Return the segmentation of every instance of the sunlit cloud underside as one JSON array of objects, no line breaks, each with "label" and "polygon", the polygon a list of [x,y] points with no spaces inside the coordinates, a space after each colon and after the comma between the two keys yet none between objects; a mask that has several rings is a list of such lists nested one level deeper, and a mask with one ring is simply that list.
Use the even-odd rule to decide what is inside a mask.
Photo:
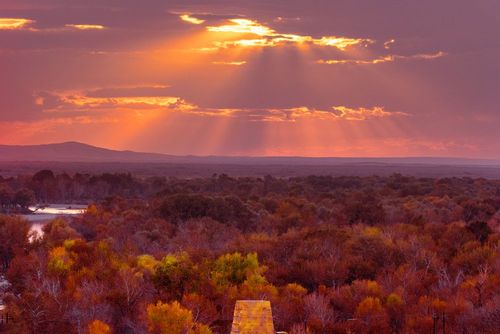
[{"label": "sunlit cloud underside", "polygon": [[318,64],[333,65],[343,64],[366,65],[370,65],[386,63],[390,63],[394,62],[398,60],[430,60],[440,58],[446,56],[446,53],[440,51],[436,53],[430,54],[419,54],[407,56],[397,55],[390,55],[384,56],[374,59],[367,59],[369,60],[361,59],[336,59],[318,60],[317,62]]},{"label": "sunlit cloud underside", "polygon": [[66,24],[62,26],[50,28],[46,28],[42,29],[34,27],[37,22],[35,20],[24,18],[0,18],[0,30],[24,30],[36,33],[46,32],[50,33],[59,32],[63,32],[67,30],[102,30],[107,28],[103,25],[97,24]]},{"label": "sunlit cloud underside", "polygon": [[180,14],[180,19],[186,22],[197,25],[202,24],[206,21],[205,20],[199,19],[188,14],[182,14],[181,16]]},{"label": "sunlit cloud underside", "polygon": [[69,28],[72,28],[80,30],[102,30],[106,28],[106,27],[102,25],[92,24],[66,24],[65,26]]},{"label": "sunlit cloud underside", "polygon": [[[340,50],[345,50],[350,47],[360,45],[364,46],[374,42],[373,40],[366,38],[355,38],[331,36],[324,36],[317,38],[307,35],[284,33],[279,32],[270,27],[250,19],[237,18],[228,20],[225,24],[206,26],[208,32],[223,34],[226,39],[214,42],[214,46],[219,48],[238,47],[273,47],[281,45],[303,45],[308,44],[320,46],[334,47]],[[201,24],[205,22],[190,16],[181,15],[181,19],[190,23]],[[246,38],[238,38],[243,36],[249,36]]]},{"label": "sunlit cloud underside", "polygon": [[62,114],[69,116],[75,113],[82,113],[95,116],[117,116],[124,113],[132,113],[140,117],[149,111],[165,112],[179,112],[202,116],[239,118],[247,121],[280,122],[295,122],[302,119],[361,121],[373,118],[381,118],[395,116],[409,116],[403,112],[391,112],[377,106],[369,108],[363,107],[357,108],[342,106],[334,106],[326,110],[305,106],[290,108],[205,108],[189,102],[179,97],[165,96],[124,96],[102,97],[87,96],[84,92],[72,91],[64,92],[40,93],[36,98],[36,103],[42,108],[45,113]]},{"label": "sunlit cloud underside", "polygon": [[34,21],[30,19],[22,18],[0,18],[0,30],[19,30],[28,28]]}]

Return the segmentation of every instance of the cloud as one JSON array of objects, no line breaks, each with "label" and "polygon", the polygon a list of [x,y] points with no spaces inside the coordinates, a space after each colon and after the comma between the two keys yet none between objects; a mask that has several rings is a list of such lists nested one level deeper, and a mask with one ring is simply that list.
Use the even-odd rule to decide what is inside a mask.
[{"label": "cloud", "polygon": [[0,18],[0,30],[16,30],[29,29],[30,25],[32,25],[35,21],[30,19],[22,18]]},{"label": "cloud", "polygon": [[299,17],[287,17],[277,16],[273,21],[273,22],[280,23],[293,22],[297,22],[303,20]]},{"label": "cloud", "polygon": [[402,56],[395,56],[398,57],[401,59],[434,59],[443,57],[447,55],[448,54],[442,51],[439,51],[439,52],[432,54],[419,54],[411,56],[406,57]]},{"label": "cloud", "polygon": [[393,39],[386,41],[384,44],[384,48],[388,50],[388,49],[392,48],[393,44],[395,44],[396,40],[394,39]]},{"label": "cloud", "polygon": [[429,54],[419,54],[406,56],[400,55],[388,55],[384,56],[374,59],[363,60],[357,59],[336,59],[318,60],[317,62],[318,64],[331,65],[353,64],[354,65],[373,65],[377,64],[394,62],[398,60],[430,60],[440,58],[448,55],[444,52],[440,51],[435,53]]},{"label": "cloud", "polygon": [[194,17],[188,14],[184,14],[179,16],[181,20],[192,24],[199,25],[204,23],[205,21],[205,20]]},{"label": "cloud", "polygon": [[215,65],[222,65],[237,66],[241,66],[246,64],[248,62],[244,61],[215,61],[211,63]]},{"label": "cloud", "polygon": [[343,106],[334,106],[330,109],[324,110],[307,107],[301,107],[286,109],[268,109],[262,120],[267,121],[291,121],[293,122],[302,119],[336,120],[357,121],[363,121],[375,118],[383,118],[395,116],[408,116],[408,114],[401,112],[390,112],[385,110],[384,107],[358,108],[354,108]]},{"label": "cloud", "polygon": [[344,59],[336,59],[318,60],[317,62],[318,64],[331,65],[345,64],[366,65],[384,63],[388,62],[392,62],[395,60],[394,56],[386,56],[375,59],[369,60]]},{"label": "cloud", "polygon": [[40,29],[32,27],[36,22],[35,20],[23,18],[0,18],[0,30],[28,30],[34,32],[56,32],[67,31],[68,29],[75,30],[102,30],[107,28],[103,25],[95,24],[67,24],[61,27]]},{"label": "cloud", "polygon": [[312,45],[329,47],[333,47],[343,51],[352,46],[365,46],[374,42],[373,40],[365,38],[353,38],[333,36],[324,36],[317,38],[307,35],[280,33],[273,29],[254,20],[239,18],[228,20],[225,24],[207,27],[207,31],[215,33],[226,34],[227,39],[213,43],[220,48],[237,47],[273,47],[281,45]]},{"label": "cloud", "polygon": [[101,30],[106,29],[106,27],[102,25],[94,24],[66,24],[65,27],[66,27],[79,30]]},{"label": "cloud", "polygon": [[190,105],[178,97],[168,96],[128,96],[106,97],[97,97],[86,95],[82,92],[59,92],[57,93],[39,93],[36,98],[36,103],[43,108],[43,111],[47,113],[74,113],[78,112],[91,113],[95,113],[110,112],[115,113],[121,111],[162,110],[173,109],[185,110]]},{"label": "cloud", "polygon": [[371,119],[392,117],[395,116],[408,116],[408,114],[401,112],[392,112],[386,111],[383,107],[361,108],[351,108],[343,106],[335,106],[330,109],[324,110],[302,106],[304,107],[286,108],[267,108],[256,109],[252,108],[224,109],[202,108],[197,107],[188,110],[188,112],[210,116],[221,116],[241,119],[253,122],[296,122],[302,120],[309,120],[338,121],[342,120],[347,121],[363,121]]},{"label": "cloud", "polygon": [[108,88],[86,92],[55,92],[51,93],[41,92],[36,97],[36,103],[42,108],[45,113],[59,114],[64,113],[82,115],[93,113],[103,115],[112,115],[122,112],[135,112],[140,114],[148,111],[173,112],[210,117],[226,117],[253,122],[294,122],[307,119],[312,120],[330,120],[363,121],[371,119],[399,116],[409,116],[405,113],[386,111],[383,107],[357,108],[342,106],[335,106],[325,110],[304,106],[292,108],[218,108],[202,107],[175,96],[105,96],[109,95],[116,95],[120,92],[124,95],[128,92],[120,88]]},{"label": "cloud", "polygon": [[228,24],[217,26],[210,26],[206,29],[211,32],[237,33],[240,34],[252,34],[260,36],[273,36],[276,32],[271,28],[267,27],[255,21],[247,19],[230,19]]},{"label": "cloud", "polygon": [[347,120],[356,121],[360,121],[375,118],[381,118],[395,116],[410,116],[406,113],[402,112],[392,112],[386,111],[383,107],[363,108],[364,107],[356,108],[352,108],[344,106],[334,106],[332,108],[335,115],[339,118]]},{"label": "cloud", "polygon": [[37,22],[34,20],[22,18],[0,18],[0,30],[27,30],[35,32],[55,32],[64,31],[69,29],[76,30],[102,30],[107,28],[103,25],[97,24],[67,24],[62,27],[40,29],[31,27]]}]

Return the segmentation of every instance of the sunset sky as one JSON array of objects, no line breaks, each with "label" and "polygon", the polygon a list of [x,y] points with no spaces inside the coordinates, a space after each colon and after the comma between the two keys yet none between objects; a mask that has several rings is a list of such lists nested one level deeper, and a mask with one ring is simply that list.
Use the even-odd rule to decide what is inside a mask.
[{"label": "sunset sky", "polygon": [[375,156],[426,156],[500,158],[500,0],[425,0],[413,1],[391,0],[185,0],[179,1],[161,0],[0,0],[0,144],[32,144],[77,141],[103,147],[183,155]]}]

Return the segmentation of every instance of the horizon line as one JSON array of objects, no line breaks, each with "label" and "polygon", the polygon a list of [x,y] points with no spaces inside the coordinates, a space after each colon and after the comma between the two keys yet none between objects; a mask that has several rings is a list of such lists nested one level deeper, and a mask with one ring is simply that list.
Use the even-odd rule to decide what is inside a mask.
[{"label": "horizon line", "polygon": [[412,155],[396,156],[339,156],[317,156],[295,155],[258,155],[224,154],[220,155],[216,154],[209,154],[205,155],[201,154],[192,154],[188,153],[184,154],[174,154],[162,152],[144,151],[138,151],[130,149],[123,149],[104,147],[77,141],[68,140],[68,141],[33,144],[0,144],[0,146],[9,147],[26,147],[49,146],[69,144],[76,144],[93,148],[113,151],[117,152],[159,155],[174,157],[210,158],[259,158],[263,159],[274,158],[303,159],[425,159],[456,160],[479,161],[500,162],[500,157],[475,157],[453,156]]}]

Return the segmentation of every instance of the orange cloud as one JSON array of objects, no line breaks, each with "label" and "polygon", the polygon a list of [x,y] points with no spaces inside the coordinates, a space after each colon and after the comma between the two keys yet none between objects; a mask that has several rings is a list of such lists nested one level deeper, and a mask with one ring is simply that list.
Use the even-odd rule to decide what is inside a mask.
[{"label": "orange cloud", "polygon": [[365,60],[353,59],[338,59],[318,60],[317,62],[318,64],[333,65],[344,64],[365,65],[369,65],[385,63],[394,62],[397,60],[429,60],[443,57],[447,55],[445,52],[440,51],[432,54],[419,54],[407,56],[395,55],[389,55],[381,57],[374,59]]},{"label": "orange cloud", "polygon": [[172,109],[185,110],[193,107],[178,97],[162,96],[134,96],[100,97],[95,97],[86,95],[82,92],[69,92],[62,92],[46,94],[47,93],[36,96],[35,101],[37,105],[42,106],[44,112],[52,113],[63,112],[74,112],[78,111],[85,112],[96,112],[109,111],[114,112],[122,110],[133,110],[137,111],[151,109]]},{"label": "orange cloud", "polygon": [[246,64],[248,62],[244,61],[215,61],[211,63],[215,65],[224,65],[237,66],[241,66]]},{"label": "orange cloud", "polygon": [[322,37],[319,39],[312,39],[313,44],[324,46],[332,46],[337,48],[343,51],[349,47],[361,44],[369,44],[374,42],[368,39],[358,39],[339,37]]},{"label": "orange cloud", "polygon": [[335,106],[328,110],[323,110],[306,107],[301,107],[286,109],[269,109],[269,116],[263,120],[270,121],[296,121],[300,119],[338,120],[357,121],[362,121],[375,118],[382,118],[396,116],[408,116],[408,114],[401,112],[392,112],[386,111],[383,107],[361,108],[353,108],[342,106]]},{"label": "orange cloud", "polygon": [[384,63],[388,62],[392,62],[395,60],[394,56],[386,56],[375,59],[369,60],[344,59],[338,59],[318,60],[317,63],[320,64],[332,65],[343,64],[347,64],[366,65]]},{"label": "orange cloud", "polygon": [[28,28],[31,24],[35,22],[34,20],[22,18],[0,18],[0,30],[20,30]]},{"label": "orange cloud", "polygon": [[409,116],[405,113],[387,111],[382,107],[362,108],[354,108],[343,106],[335,106],[330,109],[324,110],[304,106],[292,108],[205,108],[189,102],[179,97],[165,96],[119,96],[109,97],[89,96],[83,92],[61,92],[57,93],[44,93],[36,96],[36,103],[47,113],[98,113],[102,116],[107,115],[114,115],[118,112],[132,112],[139,116],[148,111],[163,112],[176,112],[201,116],[214,117],[227,117],[240,119],[253,122],[294,122],[304,119],[329,120],[362,121],[370,119],[397,116]]},{"label": "orange cloud", "polygon": [[395,116],[408,116],[408,114],[403,112],[390,112],[386,111],[383,107],[363,108],[352,108],[344,106],[334,106],[332,108],[336,117],[347,120],[354,121],[360,121],[369,119],[374,118],[381,118]]},{"label": "orange cloud", "polygon": [[179,16],[181,20],[192,24],[199,25],[204,23],[206,21],[192,16],[188,14],[184,14]]},{"label": "orange cloud", "polygon": [[206,29],[211,32],[223,32],[227,33],[248,34],[252,34],[260,36],[273,36],[276,32],[272,29],[260,24],[256,21],[251,20],[247,19],[231,19],[229,24],[218,26],[210,26]]},{"label": "orange cloud", "polygon": [[[207,29],[209,32],[230,34],[240,38],[228,38],[222,41],[217,41],[213,44],[220,48],[226,48],[235,46],[246,47],[272,47],[280,45],[291,44],[299,45],[302,44],[308,44],[320,46],[333,47],[343,51],[352,46],[365,45],[375,42],[373,40],[361,38],[353,38],[330,36],[324,36],[317,38],[307,35],[291,34],[281,33],[254,20],[246,19],[230,19],[227,24],[216,26],[208,26]],[[253,38],[241,38],[243,36],[256,36]]]},{"label": "orange cloud", "polygon": [[24,18],[0,18],[0,30],[28,30],[34,32],[63,32],[69,29],[78,30],[102,30],[107,28],[103,25],[91,24],[67,24],[62,27],[39,29],[30,27],[37,21],[33,20]]},{"label": "orange cloud", "polygon": [[92,24],[66,24],[65,26],[69,28],[71,28],[79,30],[101,30],[106,29],[106,27],[102,25]]}]

